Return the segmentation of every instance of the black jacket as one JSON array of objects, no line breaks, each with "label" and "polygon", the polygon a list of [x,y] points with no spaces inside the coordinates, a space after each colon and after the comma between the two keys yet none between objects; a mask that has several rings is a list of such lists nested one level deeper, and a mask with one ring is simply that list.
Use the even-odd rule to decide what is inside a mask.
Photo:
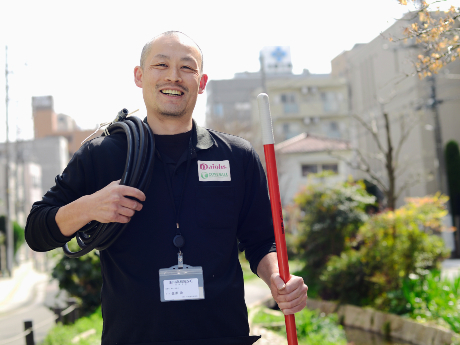
[{"label": "black jacket", "polygon": [[[203,266],[205,300],[160,302],[159,269],[177,265],[177,251],[172,242],[175,232],[174,212],[166,184],[164,164],[175,164],[165,156],[156,159],[151,185],[147,191],[143,209],[135,214],[125,231],[112,246],[100,253],[103,279],[102,306],[104,324],[102,345],[123,344],[151,345],[156,344],[194,345],[221,344],[253,344],[259,337],[249,337],[242,271],[238,259],[238,248],[244,251],[254,273],[260,261],[267,253],[275,251],[272,219],[265,175],[257,154],[246,140],[230,135],[198,127],[194,123],[192,133],[192,158],[186,182],[180,219],[180,227],[186,241],[183,251],[185,265]],[[30,247],[38,252],[62,246],[71,239],[62,235],[55,221],[55,216],[58,209],[82,196],[92,194],[121,177],[125,164],[127,148],[124,133],[96,138],[84,144],[73,157],[62,174],[56,177],[56,185],[49,190],[41,200],[33,205],[26,227],[26,239]],[[199,181],[197,160],[204,161],[230,161],[231,181]],[[173,194],[177,205],[184,183],[187,157],[185,152],[172,175]]]}]

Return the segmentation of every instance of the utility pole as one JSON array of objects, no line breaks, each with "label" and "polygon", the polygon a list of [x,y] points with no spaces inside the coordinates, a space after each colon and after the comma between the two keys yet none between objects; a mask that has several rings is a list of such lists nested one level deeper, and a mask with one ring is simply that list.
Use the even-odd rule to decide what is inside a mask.
[{"label": "utility pole", "polygon": [[434,138],[435,142],[436,154],[438,162],[438,171],[437,178],[438,186],[442,194],[448,195],[446,168],[443,146],[441,127],[440,121],[439,110],[438,105],[444,101],[437,99],[436,86],[436,81],[434,76],[430,76],[429,79],[431,92],[430,99],[430,106],[433,111],[434,125]]},{"label": "utility pole", "polygon": [[11,204],[10,195],[11,197],[10,188],[10,183],[9,179],[10,175],[10,163],[9,140],[9,123],[8,118],[9,96],[9,92],[8,77],[9,73],[8,66],[8,48],[9,47],[5,46],[5,71],[6,93],[5,101],[6,109],[6,141],[5,145],[6,153],[6,162],[5,177],[6,181],[5,188],[6,202],[6,206],[5,225],[6,229],[7,249],[6,247],[7,254],[6,258],[7,264],[7,270],[10,277],[12,276],[13,264],[13,232],[11,220],[10,218],[11,214],[10,210]]}]

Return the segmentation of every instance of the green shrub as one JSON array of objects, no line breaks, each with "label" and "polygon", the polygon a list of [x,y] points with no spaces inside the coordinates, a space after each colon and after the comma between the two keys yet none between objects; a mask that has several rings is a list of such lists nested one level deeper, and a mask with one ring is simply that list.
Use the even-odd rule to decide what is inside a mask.
[{"label": "green shrub", "polygon": [[73,325],[66,325],[58,324],[49,331],[42,345],[55,345],[72,344],[72,339],[77,336],[92,329],[96,330],[95,334],[90,335],[90,336],[73,344],[82,345],[97,345],[101,343],[101,340],[103,324],[100,307],[94,313],[87,317],[80,318]]},{"label": "green shrub", "polygon": [[[79,258],[69,258],[63,255],[54,268],[52,272],[52,277],[57,279],[59,283],[59,288],[68,292],[70,296],[75,297],[78,301],[83,314],[87,314],[93,312],[100,304],[100,296],[102,284],[102,277],[99,257],[95,251],[93,251]],[[70,250],[78,250],[74,238],[70,244]]]},{"label": "green shrub", "polygon": [[367,218],[365,211],[367,205],[374,203],[375,198],[367,193],[363,182],[345,182],[332,187],[320,184],[306,186],[295,198],[295,202],[301,215],[296,231],[291,231],[287,236],[287,240],[292,252],[305,262],[305,270],[314,277],[318,276],[331,256],[340,255],[348,238],[354,238],[359,228]]},{"label": "green shrub", "polygon": [[13,221],[13,234],[14,250],[14,254],[16,254],[19,248],[24,244],[25,240],[25,230],[15,221]]},{"label": "green shrub", "polygon": [[371,218],[360,228],[355,240],[349,240],[347,245],[348,249],[339,256],[331,258],[321,277],[322,286],[329,298],[337,299],[343,302],[359,305],[366,305],[370,304],[382,310],[388,310],[394,307],[388,292],[401,289],[403,280],[411,274],[426,275],[429,269],[438,268],[441,261],[450,255],[440,237],[432,234],[434,230],[439,230],[442,226],[442,219],[446,214],[445,205],[447,197],[432,197],[408,199],[408,204],[396,210],[382,213]]},{"label": "green shrub", "polygon": [[[15,255],[17,251],[25,241],[25,237],[24,230],[16,221],[12,221],[13,229],[13,243],[14,253]],[[1,217],[0,215],[0,233],[3,233],[3,236],[0,235],[0,237],[3,237],[5,244],[6,242],[6,218],[3,214]],[[2,243],[1,239],[0,241],[0,245]]]}]

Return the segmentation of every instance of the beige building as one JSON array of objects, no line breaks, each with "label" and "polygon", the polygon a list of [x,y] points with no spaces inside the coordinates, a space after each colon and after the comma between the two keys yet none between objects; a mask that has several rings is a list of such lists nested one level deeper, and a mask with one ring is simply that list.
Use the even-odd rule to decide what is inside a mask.
[{"label": "beige building", "polygon": [[[41,96],[39,97],[33,97],[32,102],[34,125],[34,129],[35,139],[41,139],[41,138],[61,136],[67,139],[68,145],[69,157],[72,157],[75,152],[79,149],[83,140],[92,134],[95,130],[83,130],[79,129],[74,120],[70,116],[63,114],[56,114],[54,110],[53,96]],[[99,131],[96,135],[100,135],[103,131]]]},{"label": "beige building", "polygon": [[[402,192],[397,204],[399,207],[404,201],[404,197],[413,196],[424,196],[442,190],[438,159],[435,142],[435,114],[439,113],[442,149],[449,140],[460,141],[460,122],[458,112],[460,88],[460,64],[456,62],[449,65],[433,78],[421,80],[412,75],[414,71],[413,63],[420,52],[416,46],[409,44],[389,42],[389,36],[401,37],[403,28],[408,22],[398,21],[381,35],[377,37],[369,43],[356,45],[352,50],[343,52],[332,61],[332,77],[348,79],[349,86],[349,104],[351,114],[361,117],[374,134],[372,134],[356,121],[351,122],[351,140],[352,148],[357,149],[362,153],[375,173],[387,184],[382,152],[379,149],[373,136],[378,137],[383,150],[388,148],[383,115],[385,111],[389,116],[391,138],[395,151],[402,137],[406,137],[397,158],[397,170],[396,190],[401,190],[404,185],[410,186]],[[355,177],[366,177],[367,175],[355,169]]]},{"label": "beige building", "polygon": [[[308,176],[313,173],[319,173],[326,170],[333,171],[336,175],[327,178],[325,182],[332,183],[344,180],[349,176],[350,170],[343,162],[331,155],[330,151],[340,151],[345,157],[350,157],[348,124],[349,120],[348,88],[346,79],[342,77],[333,77],[329,75],[318,75],[306,73],[295,78],[285,78],[267,81],[267,90],[270,100],[270,104],[276,147],[278,171],[282,204],[286,205],[293,202],[294,195],[309,181]],[[253,92],[252,111],[252,118],[255,148],[263,160],[263,152],[258,108],[256,98],[262,88],[258,88]]]},{"label": "beige building", "polygon": [[[305,74],[296,78],[286,78],[267,81],[267,92],[270,98],[270,104],[275,140],[277,144],[302,133],[316,134],[335,139],[349,139],[348,126],[349,117],[348,92],[347,82],[345,78],[326,75]],[[260,124],[257,103],[257,94],[262,91],[259,87],[253,92],[252,103],[252,114],[253,132],[258,133],[255,141],[260,140]]]}]

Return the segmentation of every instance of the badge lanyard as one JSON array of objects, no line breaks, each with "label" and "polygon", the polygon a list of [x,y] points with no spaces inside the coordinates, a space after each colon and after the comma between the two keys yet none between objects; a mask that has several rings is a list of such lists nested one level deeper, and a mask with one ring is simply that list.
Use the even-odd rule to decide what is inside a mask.
[{"label": "badge lanyard", "polygon": [[174,213],[175,217],[176,229],[176,234],[173,239],[173,243],[175,247],[179,249],[178,256],[178,267],[183,269],[183,255],[181,249],[185,243],[185,239],[181,233],[179,223],[179,219],[183,198],[187,181],[188,174],[191,162],[192,152],[192,147],[191,143],[193,138],[190,138],[187,153],[187,165],[179,203],[177,211],[176,209],[173,192],[172,184],[169,171],[166,163],[164,163],[165,176],[168,190],[173,208]]},{"label": "badge lanyard", "polygon": [[[163,268],[159,270],[159,276],[160,298],[161,302],[192,300],[205,299],[203,271],[201,266],[195,266],[195,267],[184,264],[183,255],[180,249],[185,245],[185,240],[181,233],[179,223],[179,218],[189,170],[190,169],[192,153],[192,138],[190,138],[187,154],[187,165],[179,203],[177,211],[175,206],[174,196],[170,174],[166,163],[164,163],[165,175],[168,190],[173,208],[176,225],[176,234],[173,239],[173,243],[178,250],[178,265],[167,268]],[[177,162],[175,168],[177,170]]]}]

